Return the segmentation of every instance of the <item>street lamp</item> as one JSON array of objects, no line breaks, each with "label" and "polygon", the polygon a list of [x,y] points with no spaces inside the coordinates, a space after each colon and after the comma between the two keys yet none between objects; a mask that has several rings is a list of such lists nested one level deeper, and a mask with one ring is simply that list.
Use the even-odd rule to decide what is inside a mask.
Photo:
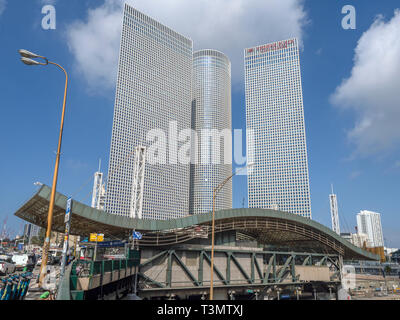
[{"label": "street lamp", "polygon": [[236,171],[216,187],[213,191],[213,202],[212,223],[212,238],[211,259],[211,269],[210,290],[210,300],[213,300],[213,283],[214,263],[214,242],[215,236],[214,238],[215,224],[215,202],[217,193],[218,193],[229,180],[239,172],[254,165],[254,163],[251,163],[244,167],[243,167]]},{"label": "street lamp", "polygon": [[[47,58],[23,49],[18,51],[21,56],[21,60],[24,64],[29,65],[40,65],[45,66],[49,64],[55,65],[63,71],[65,75],[65,86],[63,102],[61,121],[57,151],[56,155],[56,159],[53,177],[52,187],[48,212],[47,223],[46,235],[43,246],[42,261],[40,270],[39,285],[41,286],[43,280],[46,272],[47,261],[48,257],[48,251],[50,243],[53,213],[54,206],[57,181],[61,147],[65,112],[66,100],[68,81],[68,76],[66,71],[63,67],[56,63],[49,61]],[[34,58],[38,58],[43,60],[45,62],[40,62],[32,59]]]}]

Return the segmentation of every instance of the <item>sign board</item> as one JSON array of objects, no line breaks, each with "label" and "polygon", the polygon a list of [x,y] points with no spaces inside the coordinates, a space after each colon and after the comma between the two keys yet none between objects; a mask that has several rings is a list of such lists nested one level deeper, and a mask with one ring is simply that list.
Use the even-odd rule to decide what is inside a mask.
[{"label": "sign board", "polygon": [[70,196],[67,200],[66,211],[64,222],[65,223],[67,223],[68,222],[70,218],[71,206],[72,202],[72,198]]},{"label": "sign board", "polygon": [[142,239],[142,234],[139,232],[135,231],[134,230],[132,234],[133,238],[134,239],[138,239],[138,240]]},{"label": "sign board", "polygon": [[62,277],[65,272],[65,267],[67,262],[68,256],[68,247],[70,227],[71,208],[72,204],[72,198],[68,196],[66,207],[66,211],[64,221],[65,224],[64,241],[62,253],[61,268],[60,274],[62,279]]},{"label": "sign board", "polygon": [[100,242],[104,241],[104,234],[91,233],[90,236],[89,241],[92,242]]},{"label": "sign board", "polygon": [[126,243],[126,241],[116,240],[112,240],[114,241],[105,241],[98,244],[98,247],[106,248],[111,247],[124,247]]},{"label": "sign board", "polygon": [[280,41],[256,47],[250,48],[246,50],[246,54],[250,54],[256,52],[256,54],[268,52],[270,51],[284,49],[295,44],[295,43],[294,39],[289,39],[291,40]]},{"label": "sign board", "polygon": [[97,239],[97,234],[95,233],[91,233],[89,239],[90,242],[95,242]]}]

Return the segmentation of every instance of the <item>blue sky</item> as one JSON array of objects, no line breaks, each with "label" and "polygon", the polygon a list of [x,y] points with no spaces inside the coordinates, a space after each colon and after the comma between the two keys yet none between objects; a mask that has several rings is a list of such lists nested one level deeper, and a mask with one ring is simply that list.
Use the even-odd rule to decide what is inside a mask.
[{"label": "blue sky", "polygon": [[[347,1],[293,0],[277,1],[245,0],[129,1],[133,6],[192,39],[196,49],[209,47],[224,51],[232,60],[232,121],[234,129],[245,128],[245,114],[242,48],[253,46],[296,36],[302,41],[301,62],[313,219],[330,227],[329,198],[331,182],[338,196],[341,227],[343,231],[354,231],[356,213],[363,209],[381,212],[386,247],[400,247],[400,218],[395,200],[399,198],[400,161],[398,124],[400,119],[398,94],[400,86],[397,75],[400,70],[400,16],[394,13],[400,6],[397,0],[367,1],[355,0]],[[36,191],[35,180],[51,185],[57,143],[64,82],[63,73],[54,67],[27,67],[19,61],[18,49],[23,48],[42,54],[64,66],[69,71],[70,79],[58,187],[59,191],[87,204],[91,200],[92,177],[101,157],[104,172],[108,163],[114,100],[114,88],[119,39],[120,2],[116,0],[96,1],[0,0],[0,104],[2,113],[0,119],[0,227],[7,216],[10,232],[19,233],[24,222],[13,216],[14,211]],[[247,185],[245,176],[236,176],[233,182],[234,207],[242,207],[243,197],[247,207]],[[41,25],[43,5],[53,3],[56,9],[56,30],[44,30]],[[356,30],[344,30],[341,25],[343,5],[352,4],[356,10]]]}]

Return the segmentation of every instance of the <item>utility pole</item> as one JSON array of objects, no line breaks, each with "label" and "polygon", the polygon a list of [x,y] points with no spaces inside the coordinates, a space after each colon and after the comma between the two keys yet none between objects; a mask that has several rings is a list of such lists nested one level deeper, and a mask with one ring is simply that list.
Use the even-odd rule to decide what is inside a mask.
[{"label": "utility pole", "polygon": [[[50,61],[45,57],[28,51],[23,49],[22,48],[19,52],[21,56],[21,60],[24,64],[32,66],[37,65],[46,66],[50,64],[55,66],[62,70],[65,75],[65,82],[63,102],[58,142],[55,165],[54,169],[52,187],[51,191],[48,211],[47,218],[47,224],[45,240],[43,245],[42,254],[42,261],[40,269],[39,285],[42,286],[43,280],[46,275],[48,255],[48,251],[50,246],[50,240],[52,227],[54,206],[55,202],[56,186],[57,186],[58,174],[61,152],[61,148],[63,131],[65,114],[68,83],[68,75],[65,69],[60,65],[54,62]],[[37,58],[44,61],[43,63],[33,59]]]},{"label": "utility pole", "polygon": [[217,186],[213,191],[213,202],[212,221],[212,225],[211,229],[212,234],[211,245],[211,261],[210,266],[211,264],[210,285],[210,300],[213,300],[214,292],[214,283],[213,279],[214,271],[214,256],[215,234],[215,206],[217,193],[221,190],[226,183],[241,170],[246,169],[254,165],[254,163],[251,163],[246,166],[241,168],[237,170],[228,177]]}]

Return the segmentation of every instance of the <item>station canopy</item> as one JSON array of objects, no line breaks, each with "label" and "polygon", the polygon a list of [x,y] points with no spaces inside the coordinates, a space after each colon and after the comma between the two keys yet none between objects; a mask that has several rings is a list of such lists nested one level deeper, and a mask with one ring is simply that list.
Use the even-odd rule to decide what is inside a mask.
[{"label": "station canopy", "polygon": [[[234,231],[247,239],[254,239],[259,243],[267,246],[286,247],[293,251],[297,251],[340,254],[346,260],[379,260],[379,256],[366,251],[353,245],[328,228],[310,219],[293,214],[275,210],[265,209],[228,209],[215,211],[215,234]],[[74,200],[72,201],[70,234],[74,235],[87,236],[91,233],[103,233],[108,239],[127,239],[134,229],[143,235],[138,246],[169,246],[184,243],[191,243],[199,239],[209,238],[211,234],[212,213],[185,216],[181,218],[166,220],[138,219],[115,215],[93,208]],[[43,228],[47,228],[47,216],[51,191],[50,187],[44,185],[16,211],[15,216]],[[64,232],[65,228],[64,220],[67,200],[67,196],[56,192],[54,209],[52,231]]]}]

